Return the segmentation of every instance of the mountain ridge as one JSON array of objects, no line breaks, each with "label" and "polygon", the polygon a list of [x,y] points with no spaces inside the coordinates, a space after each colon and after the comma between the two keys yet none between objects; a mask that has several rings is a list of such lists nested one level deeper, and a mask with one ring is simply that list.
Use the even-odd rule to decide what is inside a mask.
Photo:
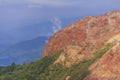
[{"label": "mountain ridge", "polygon": [[43,37],[45,36],[41,37],[43,36],[39,37],[38,37],[34,39],[20,42],[13,45],[9,47],[0,53],[0,64],[3,65],[11,65],[13,63],[19,64],[28,63],[32,61],[34,61],[40,57],[41,55],[41,53],[45,45],[47,40],[48,40],[48,37]]},{"label": "mountain ridge", "polygon": [[[119,22],[120,21],[116,19],[118,18],[119,20],[119,14],[118,14],[120,11],[114,11],[112,12],[111,12],[104,14],[100,16],[95,16],[91,17],[93,16],[86,17],[72,24],[67,27],[56,33],[50,38],[48,42],[50,44],[47,44],[45,50],[44,48],[43,56],[47,56],[45,55],[50,54],[60,48],[63,49],[68,45],[73,42],[74,42],[74,41],[79,43],[84,41],[85,42],[87,41],[88,42],[92,41],[91,37],[93,37],[94,40],[105,36],[110,37],[108,38],[113,37],[109,35],[109,32],[112,36],[113,34],[113,33],[110,32],[110,30],[113,31],[111,30],[115,30],[114,33],[115,34],[114,35],[119,33],[120,32],[116,30],[114,29],[117,28],[119,29],[119,27],[116,27],[117,26]],[[105,30],[106,30],[106,31],[106,33],[102,34]],[[104,38],[105,41],[104,42],[108,41],[106,40],[108,39]],[[95,28],[99,28],[97,29],[95,31]],[[96,40],[96,42],[99,42],[99,39],[98,41]],[[102,30],[103,28],[106,29],[104,30]],[[112,23],[114,22],[116,21],[116,23]],[[88,40],[90,37],[90,40],[88,41]],[[114,27],[112,27],[112,26],[116,26]],[[50,50],[48,48],[49,46]],[[105,27],[106,25],[106,28]],[[47,53],[48,52],[50,53]]]},{"label": "mountain ridge", "polygon": [[[72,24],[67,27],[56,33],[49,39],[47,44],[43,52],[43,57],[49,56],[54,54],[54,52],[62,49],[63,51],[58,58],[54,63],[56,66],[56,64],[60,64],[66,67],[70,68],[71,66],[80,62],[87,61],[90,59],[94,59],[97,52],[98,53],[102,55],[102,52],[104,52],[103,56],[99,56],[100,58],[99,60],[95,60],[95,62],[98,61],[97,64],[98,65],[93,65],[95,69],[91,69],[89,65],[89,71],[91,71],[91,73],[87,75],[89,76],[83,79],[84,80],[97,80],[99,79],[104,80],[112,78],[110,79],[114,80],[119,80],[120,78],[119,76],[120,74],[119,68],[120,62],[119,63],[120,58],[118,57],[120,52],[119,52],[120,34],[120,10],[117,11],[109,12],[100,16],[89,16],[82,19]],[[111,48],[106,52],[105,53],[103,47],[109,44],[110,44],[114,47]],[[111,63],[111,67],[109,67],[110,63],[109,61],[114,61],[112,62]],[[71,80],[70,77],[73,77],[72,76],[67,75],[69,76],[69,78],[68,80]],[[94,64],[93,62],[91,65]],[[100,53],[98,52],[101,51]],[[75,78],[71,78],[73,79]],[[104,63],[105,62],[107,63]],[[113,64],[115,65],[112,65]],[[98,66],[99,65],[101,66]],[[103,73],[105,74],[102,74]],[[109,75],[111,76],[108,76]]]}]

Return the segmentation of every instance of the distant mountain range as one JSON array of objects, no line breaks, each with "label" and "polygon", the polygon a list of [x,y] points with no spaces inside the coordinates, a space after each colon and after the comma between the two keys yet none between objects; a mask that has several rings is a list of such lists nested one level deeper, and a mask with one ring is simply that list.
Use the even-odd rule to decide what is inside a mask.
[{"label": "distant mountain range", "polygon": [[47,40],[48,40],[48,37],[40,37],[36,38],[32,40],[22,41],[24,42],[17,43],[13,45],[1,52],[0,53],[0,66],[9,65],[13,63],[14,62],[18,64],[28,63],[32,61],[34,61],[39,58],[40,58],[42,51],[45,45]]}]

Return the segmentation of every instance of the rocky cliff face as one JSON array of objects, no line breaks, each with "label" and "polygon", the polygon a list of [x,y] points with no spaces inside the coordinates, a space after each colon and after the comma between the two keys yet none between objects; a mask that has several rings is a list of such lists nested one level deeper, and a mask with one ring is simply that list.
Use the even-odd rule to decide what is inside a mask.
[{"label": "rocky cliff face", "polygon": [[[86,17],[72,24],[60,31],[54,34],[49,40],[45,48],[43,53],[43,57],[51,55],[56,51],[60,50],[64,50],[63,51],[56,61],[55,60],[54,64],[58,64],[59,63],[63,65],[63,66],[70,67],[74,64],[76,64],[83,61],[88,61],[86,60],[92,59],[97,60],[89,66],[90,73],[86,78],[85,76],[84,80],[120,80],[120,40],[120,11],[114,11],[102,15],[100,16],[92,16]],[[105,55],[98,57],[101,59],[94,59],[96,56],[95,52],[96,53],[103,49],[107,44],[112,44],[112,46],[108,51],[103,54]],[[69,78],[71,77],[70,75],[68,80],[72,80]]]},{"label": "rocky cliff face", "polygon": [[102,58],[90,66],[89,69],[91,71],[90,75],[89,75],[83,80],[120,80],[120,43],[118,43],[106,53],[105,54]]},{"label": "rocky cliff face", "polygon": [[[113,11],[115,12],[110,12],[106,14],[99,16],[92,16],[86,17],[72,24],[60,31],[56,33],[49,39],[48,43],[45,48],[43,52],[43,56],[47,56],[52,54],[53,52],[61,49],[65,49],[68,45],[77,45],[75,44],[79,45],[80,49],[81,49],[81,53],[84,54],[92,53],[97,49],[103,46],[103,44],[105,44],[108,40],[110,38],[115,35],[120,33],[120,11]],[[91,46],[92,50],[89,50]]]}]

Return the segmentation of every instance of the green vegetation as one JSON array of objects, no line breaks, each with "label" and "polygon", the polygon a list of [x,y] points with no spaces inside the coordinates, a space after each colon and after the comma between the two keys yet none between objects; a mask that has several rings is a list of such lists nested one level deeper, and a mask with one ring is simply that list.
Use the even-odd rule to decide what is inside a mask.
[{"label": "green vegetation", "polygon": [[19,65],[14,65],[14,64],[8,67],[1,67],[0,70],[0,80],[65,80],[67,76],[70,76],[70,80],[84,80],[82,79],[90,73],[90,71],[88,69],[91,64],[92,64],[103,56],[112,46],[113,45],[109,44],[104,47],[104,48],[100,50],[95,53],[95,57],[91,59],[87,60],[84,60],[76,64],[72,65],[72,67],[68,68],[65,67],[60,64],[54,64],[54,62],[59,56],[62,51],[55,52],[57,53],[53,55],[48,57],[43,58],[35,62],[29,63],[31,64]]},{"label": "green vegetation", "polygon": [[48,74],[49,76],[48,72],[50,65],[54,63],[53,62],[57,59],[55,58],[59,58],[58,57],[62,51],[58,51],[58,52],[55,53],[57,54],[47,57],[43,58],[35,62],[29,63],[31,64],[19,65],[14,65],[6,67],[1,67],[0,70],[0,80],[47,80],[48,75],[47,77]]},{"label": "green vegetation", "polygon": [[94,58],[92,58],[88,60],[84,60],[80,62],[79,63],[72,66],[69,70],[70,76],[71,76],[71,80],[84,80],[82,79],[90,73],[90,71],[88,69],[91,64],[93,64],[93,63],[101,58],[112,46],[111,44],[107,44],[104,48],[96,52]]}]

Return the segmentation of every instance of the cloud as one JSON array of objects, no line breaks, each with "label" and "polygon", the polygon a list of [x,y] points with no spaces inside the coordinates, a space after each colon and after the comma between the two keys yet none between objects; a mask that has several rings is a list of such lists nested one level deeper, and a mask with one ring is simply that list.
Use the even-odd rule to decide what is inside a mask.
[{"label": "cloud", "polygon": [[10,4],[8,5],[13,4],[11,5],[16,4],[23,4],[30,5],[31,6],[32,4],[32,8],[34,4],[35,8],[37,6],[38,8],[38,5],[43,6],[56,7],[62,7],[69,6],[73,6],[79,3],[79,1],[75,1],[69,0],[69,3],[68,0],[0,0],[0,4],[4,4],[2,5],[6,4]]},{"label": "cloud", "polygon": [[59,6],[57,7],[68,6],[73,5],[73,3],[69,3],[68,1],[64,0],[29,0],[31,3],[36,4],[42,5],[45,6]]},{"label": "cloud", "polygon": [[29,2],[25,0],[0,0],[0,4],[2,5],[7,4],[23,4]]},{"label": "cloud", "polygon": [[72,6],[76,7],[74,6],[81,7],[89,7],[87,8],[92,7],[102,6],[100,7],[105,6],[110,6],[108,7],[112,6],[116,6],[116,3],[118,6],[120,1],[118,0],[113,0],[109,1],[105,0],[107,1],[101,0],[0,0],[0,4],[22,4],[31,5],[35,5],[31,7],[36,7],[37,6],[38,8],[38,5],[42,6],[57,7],[71,7],[69,6],[74,7]]},{"label": "cloud", "polygon": [[42,8],[42,6],[37,4],[30,4],[26,7],[31,8]]},{"label": "cloud", "polygon": [[72,4],[65,1],[67,0],[0,0],[0,4],[26,4],[31,5],[29,4],[33,5],[37,5],[48,6],[63,6],[70,5]]}]

